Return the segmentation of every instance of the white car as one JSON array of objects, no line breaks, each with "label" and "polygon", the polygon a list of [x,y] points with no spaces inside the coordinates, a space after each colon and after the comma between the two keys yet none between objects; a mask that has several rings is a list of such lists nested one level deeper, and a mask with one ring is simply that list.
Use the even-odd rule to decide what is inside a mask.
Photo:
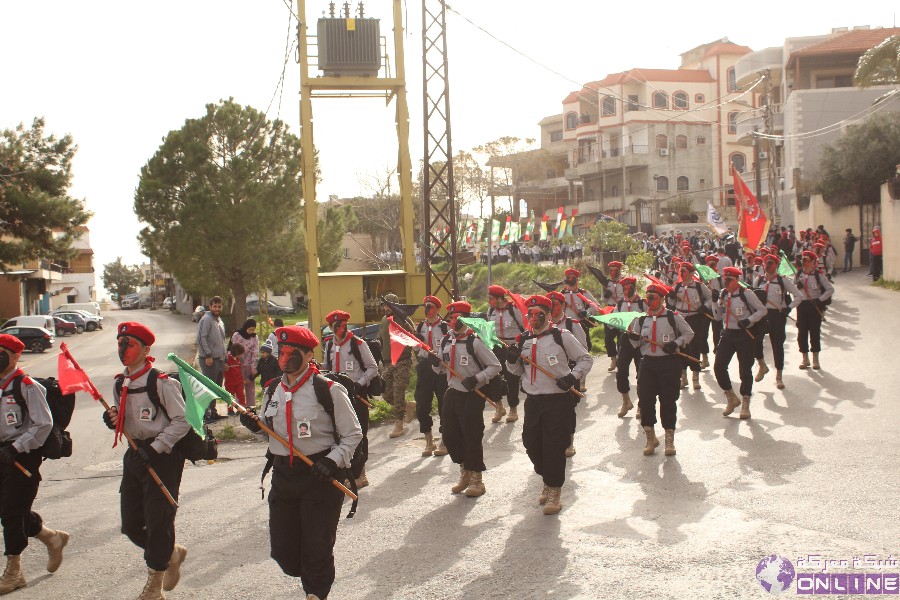
[{"label": "white car", "polygon": [[78,310],[56,310],[51,312],[52,315],[57,316],[63,316],[67,313],[73,313],[82,316],[85,321],[85,329],[90,332],[98,329],[102,329],[102,325],[103,317],[101,316],[92,314],[86,311]]}]

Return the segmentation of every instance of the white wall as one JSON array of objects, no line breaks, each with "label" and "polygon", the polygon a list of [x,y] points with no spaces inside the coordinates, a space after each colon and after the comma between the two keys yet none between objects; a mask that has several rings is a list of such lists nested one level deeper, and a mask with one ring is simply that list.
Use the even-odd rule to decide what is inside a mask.
[{"label": "white wall", "polygon": [[893,200],[890,196],[887,183],[881,188],[881,228],[883,240],[883,279],[900,282],[900,236],[897,235],[900,230],[900,200]]}]

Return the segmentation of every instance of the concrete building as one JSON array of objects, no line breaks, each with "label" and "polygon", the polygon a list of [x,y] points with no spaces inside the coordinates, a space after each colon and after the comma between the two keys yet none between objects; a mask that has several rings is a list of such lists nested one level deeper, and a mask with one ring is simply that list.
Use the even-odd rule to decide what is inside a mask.
[{"label": "concrete building", "polygon": [[56,281],[51,281],[50,290],[50,308],[54,309],[64,304],[91,302],[96,302],[96,274],[93,259],[94,253],[90,245],[90,233],[88,228],[82,226],[77,229],[81,234],[71,245],[78,252],[71,260],[62,262],[62,273],[60,279]]}]

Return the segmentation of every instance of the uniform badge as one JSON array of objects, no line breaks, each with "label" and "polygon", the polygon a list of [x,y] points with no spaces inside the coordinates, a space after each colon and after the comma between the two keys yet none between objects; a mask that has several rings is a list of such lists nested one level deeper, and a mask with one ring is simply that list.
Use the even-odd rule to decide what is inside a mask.
[{"label": "uniform badge", "polygon": [[140,407],[139,420],[142,421],[152,421],[151,415],[151,411],[149,407]]},{"label": "uniform badge", "polygon": [[664,334],[666,335],[663,335],[663,343],[666,343],[670,341],[670,337],[668,334]]},{"label": "uniform badge", "polygon": [[287,332],[283,331],[282,332],[279,338],[283,341],[285,341],[288,339],[288,335]]},{"label": "uniform badge", "polygon": [[467,356],[461,356],[460,359],[460,366],[468,366],[469,362],[469,357]]},{"label": "uniform badge", "polygon": [[354,368],[354,361],[350,360],[345,363],[345,371],[347,372],[351,372]]},{"label": "uniform badge", "polygon": [[737,307],[736,312],[737,315],[741,315],[745,312],[744,311],[743,307]]},{"label": "uniform badge", "polygon": [[18,425],[18,418],[17,414],[13,411],[8,411],[6,414],[6,422],[8,426],[13,426]]},{"label": "uniform badge", "polygon": [[264,416],[268,418],[274,418],[277,414],[278,407],[278,403],[276,400],[272,400],[267,406],[265,411]]},{"label": "uniform badge", "polygon": [[311,437],[311,429],[309,420],[298,420],[297,424],[298,432],[298,437],[303,438],[307,438]]},{"label": "uniform badge", "polygon": [[558,358],[556,354],[552,354],[554,355],[548,355],[547,357],[548,365],[550,366],[554,366],[558,364]]},{"label": "uniform badge", "polygon": [[443,354],[443,362],[448,363],[449,363],[450,359],[450,357],[449,353],[445,352]]}]

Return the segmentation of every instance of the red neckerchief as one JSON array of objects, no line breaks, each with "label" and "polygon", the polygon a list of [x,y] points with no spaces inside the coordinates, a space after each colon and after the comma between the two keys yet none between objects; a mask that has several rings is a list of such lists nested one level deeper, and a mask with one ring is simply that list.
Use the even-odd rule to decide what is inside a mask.
[{"label": "red neckerchief", "polygon": [[334,341],[335,351],[335,372],[342,372],[340,357],[340,348],[348,342],[353,336],[352,332],[348,331],[343,341],[338,344],[336,340]]},{"label": "red neckerchief", "polygon": [[25,376],[25,372],[20,368],[16,368],[9,376],[0,383],[0,390],[4,390],[8,384],[15,378],[19,376]]},{"label": "red neckerchief", "polygon": [[729,293],[726,304],[725,326],[726,330],[728,326],[729,317],[731,314],[731,309],[730,309],[732,297],[733,297],[730,291]]},{"label": "red neckerchief", "polygon": [[298,379],[290,388],[282,381],[280,385],[287,395],[285,406],[286,421],[289,445],[289,464],[291,467],[294,454],[294,450],[292,438],[293,423],[292,414],[292,395],[311,378],[313,374],[320,373],[315,365],[310,363],[305,374]]},{"label": "red neckerchief", "polygon": [[665,315],[665,309],[661,307],[659,312],[656,314],[651,314],[648,308],[648,316],[652,317],[651,342],[651,351],[655,351],[658,344],[656,343],[657,325],[657,317]]},{"label": "red neckerchief", "polygon": [[537,340],[549,332],[552,325],[549,325],[545,331],[539,334],[535,334],[532,338],[531,359],[530,382],[533,384],[535,382],[537,371],[537,358],[536,354],[537,346]]},{"label": "red neckerchief", "polygon": [[429,348],[434,348],[433,337],[433,329],[440,324],[440,318],[436,319],[433,323],[428,322],[427,317],[423,322],[424,326],[428,328],[428,339],[427,344]]},{"label": "red neckerchief", "polygon": [[118,410],[118,414],[115,428],[113,449],[115,448],[123,435],[124,429],[126,402],[128,391],[128,383],[140,377],[149,371],[152,367],[152,361],[148,358],[143,367],[133,374],[123,374],[123,385]]},{"label": "red neckerchief", "polygon": [[461,334],[454,336],[451,346],[450,365],[451,369],[454,369],[455,365],[455,347],[457,342],[466,338],[472,332],[471,328],[467,328],[467,330]]}]

